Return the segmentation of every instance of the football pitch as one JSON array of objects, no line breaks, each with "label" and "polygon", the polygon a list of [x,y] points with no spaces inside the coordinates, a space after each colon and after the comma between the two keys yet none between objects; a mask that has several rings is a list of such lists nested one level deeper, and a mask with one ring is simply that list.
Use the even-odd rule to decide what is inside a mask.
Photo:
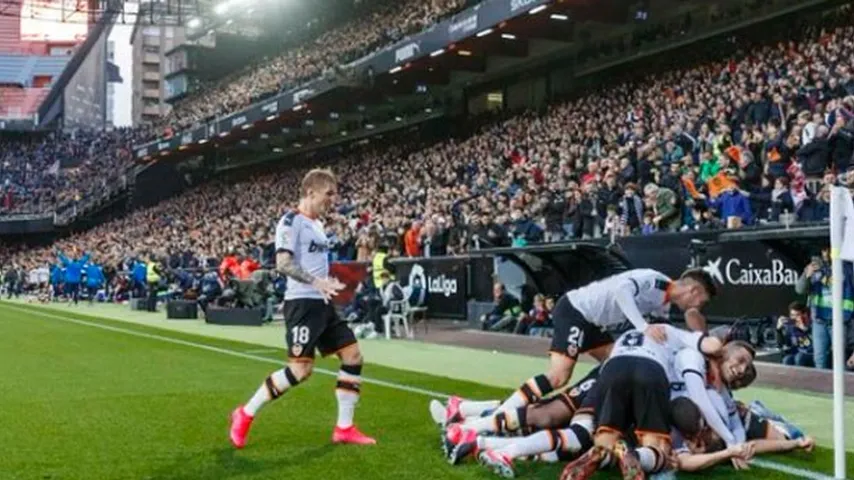
[{"label": "football pitch", "polygon": [[[458,349],[440,349],[413,341],[366,342],[366,378],[357,415],[358,426],[380,442],[375,446],[332,446],[329,441],[336,411],[334,393],[336,361],[320,360],[314,378],[267,407],[258,417],[246,448],[236,452],[228,441],[229,412],[249,396],[282,359],[283,326],[261,327],[244,336],[245,327],[213,327],[197,322],[116,320],[119,307],[36,307],[0,302],[0,358],[5,370],[0,386],[0,479],[310,479],[319,478],[400,479],[484,479],[498,478],[471,461],[459,467],[449,467],[440,454],[438,428],[429,420],[427,401],[451,393],[477,399],[503,398],[508,392],[507,386],[518,384],[521,370],[531,370],[521,357]],[[701,475],[709,479],[827,479],[832,471],[832,453],[827,447],[831,432],[823,419],[830,416],[828,397],[776,390],[749,389],[747,400],[758,397],[774,408],[783,403],[803,413],[791,419],[817,436],[821,445],[813,454],[797,453],[765,457],[748,472],[738,473],[724,466]],[[563,465],[519,463],[517,478],[556,479]],[[849,454],[849,478],[854,478],[854,455]],[[468,381],[487,371],[482,384]],[[386,365],[370,363],[372,352]],[[595,478],[618,478],[612,471]],[[679,478],[696,478],[700,475],[679,474]],[[406,358],[421,359],[417,366]]]}]

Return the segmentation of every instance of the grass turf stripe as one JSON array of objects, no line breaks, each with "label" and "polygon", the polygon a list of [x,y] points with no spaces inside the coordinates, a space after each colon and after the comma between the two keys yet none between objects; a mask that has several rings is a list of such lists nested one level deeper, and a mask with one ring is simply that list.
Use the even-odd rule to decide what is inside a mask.
[{"label": "grass turf stripe", "polygon": [[[28,308],[4,304],[5,308],[46,318],[50,318],[65,322],[148,339],[160,341],[246,359],[279,365],[283,364],[281,360],[266,357],[192,341],[175,338],[169,336],[144,332],[71,317],[48,312],[38,308]],[[810,480],[833,480],[833,477],[817,472],[767,460],[755,459],[751,463],[761,468],[772,470],[793,476]],[[446,399],[450,395],[443,393],[402,384],[368,377],[364,377],[363,382],[398,390],[432,397]],[[338,376],[336,371],[315,367],[315,372],[331,376]]]}]

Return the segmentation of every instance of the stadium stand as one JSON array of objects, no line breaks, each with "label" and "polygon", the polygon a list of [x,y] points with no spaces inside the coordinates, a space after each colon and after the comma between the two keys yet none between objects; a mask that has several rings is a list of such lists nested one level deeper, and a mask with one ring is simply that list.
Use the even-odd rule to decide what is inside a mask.
[{"label": "stadium stand", "polygon": [[330,72],[336,67],[370,53],[407,35],[420,30],[439,20],[460,10],[467,3],[462,0],[437,0],[427,1],[408,0],[372,2],[364,6],[367,10],[362,16],[351,19],[307,42],[286,50],[276,57],[263,61],[201,89],[194,95],[176,104],[171,114],[158,123],[158,132],[166,129],[179,130],[192,126],[204,120],[230,113],[281,90],[297,86],[309,80]]},{"label": "stadium stand", "polygon": [[[194,264],[213,264],[228,251],[269,243],[275,220],[296,201],[297,184],[307,167],[331,165],[343,180],[341,206],[328,224],[338,259],[366,259],[380,236],[392,236],[401,244],[407,230],[422,241],[413,255],[423,254],[428,244],[432,255],[459,253],[479,245],[519,245],[564,239],[696,229],[730,228],[767,222],[826,220],[828,213],[828,185],[841,181],[854,186],[849,169],[854,143],[854,81],[850,65],[837,60],[854,54],[852,11],[847,7],[813,25],[798,21],[754,38],[707,40],[680,57],[683,66],[676,69],[671,56],[660,66],[651,59],[639,74],[551,106],[546,112],[478,120],[472,134],[421,143],[406,139],[405,143],[376,146],[299,168],[210,182],[169,200],[55,243],[56,248],[90,250],[105,262],[120,263],[123,258],[151,251],[165,254],[167,248],[194,256]],[[52,249],[31,249],[14,256],[17,262],[30,265],[52,260]],[[93,168],[86,180],[70,184],[81,190],[98,178]]]}]

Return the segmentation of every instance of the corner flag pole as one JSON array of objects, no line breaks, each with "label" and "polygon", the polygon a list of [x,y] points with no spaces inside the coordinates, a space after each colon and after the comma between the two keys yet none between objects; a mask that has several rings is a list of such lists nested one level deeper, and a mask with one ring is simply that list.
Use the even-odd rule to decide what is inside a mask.
[{"label": "corner flag pole", "polygon": [[832,273],[832,296],[833,308],[832,323],[833,379],[833,417],[834,459],[834,474],[836,479],[842,480],[846,479],[846,458],[844,424],[844,395],[845,353],[843,303],[843,288],[844,276],[842,263],[841,250],[847,236],[854,236],[854,219],[846,219],[847,205],[843,202],[853,202],[847,188],[833,187],[830,209],[830,230]]}]

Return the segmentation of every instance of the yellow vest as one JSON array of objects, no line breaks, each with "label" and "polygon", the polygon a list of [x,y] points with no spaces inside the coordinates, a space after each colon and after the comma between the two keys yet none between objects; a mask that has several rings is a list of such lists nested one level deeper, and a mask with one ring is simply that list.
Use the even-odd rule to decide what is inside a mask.
[{"label": "yellow vest", "polygon": [[155,263],[149,262],[146,265],[146,280],[148,284],[155,283],[160,283],[160,275],[154,270]]},{"label": "yellow vest", "polygon": [[372,270],[374,286],[379,289],[383,288],[390,279],[391,275],[389,271],[385,269],[384,264],[387,257],[387,253],[378,252],[374,256],[372,262]]}]

